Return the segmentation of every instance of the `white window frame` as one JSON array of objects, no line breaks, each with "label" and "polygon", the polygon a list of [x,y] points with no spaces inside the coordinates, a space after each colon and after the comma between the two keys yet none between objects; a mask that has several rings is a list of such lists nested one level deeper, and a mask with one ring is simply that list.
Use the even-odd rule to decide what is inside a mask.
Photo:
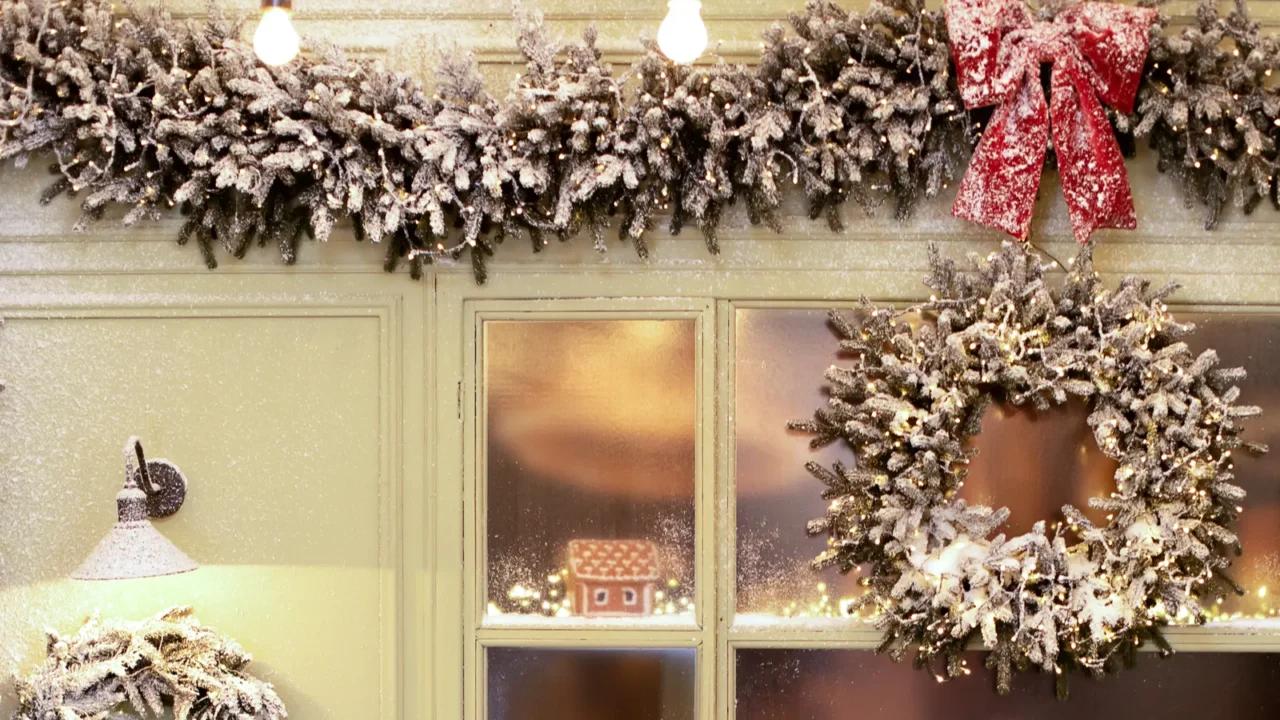
[{"label": "white window frame", "polygon": [[[870,627],[845,627],[835,630],[790,627],[737,629],[732,622],[736,608],[733,394],[734,311],[739,308],[848,308],[863,294],[882,302],[909,302],[925,298],[923,246],[913,244],[911,255],[921,255],[915,265],[901,269],[865,268],[837,270],[703,271],[590,275],[569,281],[561,272],[519,273],[494,278],[491,285],[475,286],[468,276],[441,275],[437,278],[436,439],[439,454],[437,494],[437,556],[464,558],[463,567],[438,566],[461,580],[462,596],[439,598],[434,614],[436,632],[434,717],[484,720],[486,697],[485,648],[493,646],[576,648],[694,648],[697,665],[696,715],[699,719],[733,720],[735,651],[742,648],[874,649],[881,634]],[[570,628],[503,628],[484,625],[484,571],[483,401],[478,381],[478,332],[483,319],[546,319],[578,317],[633,319],[671,316],[699,317],[699,416],[707,421],[698,425],[696,628],[648,627],[586,623]],[[1174,311],[1280,312],[1280,291],[1235,283],[1228,292],[1234,304],[1222,305],[1224,276],[1190,274]],[[1169,628],[1166,635],[1177,650],[1188,651],[1280,652],[1280,634],[1222,628]],[[1136,268],[1157,285],[1169,276]],[[1113,285],[1126,273],[1104,273],[1104,280]],[[1071,256],[1066,247],[1054,247],[1056,256]],[[462,483],[442,480],[462,476]],[[672,298],[673,287],[685,294]]]}]

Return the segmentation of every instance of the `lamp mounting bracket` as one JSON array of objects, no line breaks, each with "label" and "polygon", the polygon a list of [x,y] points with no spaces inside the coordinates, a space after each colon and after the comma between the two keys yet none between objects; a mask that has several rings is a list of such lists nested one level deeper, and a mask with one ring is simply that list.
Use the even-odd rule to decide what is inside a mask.
[{"label": "lamp mounting bracket", "polygon": [[165,460],[149,460],[146,465],[152,489],[148,492],[148,514],[154,518],[162,518],[171,516],[181,508],[187,493],[187,480],[177,467]]},{"label": "lamp mounting bracket", "polygon": [[181,508],[187,493],[187,480],[177,466],[164,459],[147,460],[144,455],[141,442],[137,437],[132,437],[126,447],[126,469],[135,485],[145,491],[147,498],[148,516],[155,518],[162,518],[171,516]]}]

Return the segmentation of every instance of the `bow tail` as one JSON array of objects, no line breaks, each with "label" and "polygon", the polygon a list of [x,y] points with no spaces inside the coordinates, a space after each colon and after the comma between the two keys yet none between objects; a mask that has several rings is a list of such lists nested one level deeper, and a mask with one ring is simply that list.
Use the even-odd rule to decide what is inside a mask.
[{"label": "bow tail", "polygon": [[1063,190],[1075,238],[1083,246],[1097,228],[1134,229],[1138,225],[1123,157],[1113,130],[1095,93],[1079,63],[1059,62],[1054,68],[1052,76],[1052,132]]},{"label": "bow tail", "polygon": [[1021,240],[1027,238],[1043,166],[1049,134],[1049,113],[1038,75],[1033,78],[1028,72],[1016,94],[997,108],[973,156],[959,189],[952,210],[954,216],[999,229]]}]

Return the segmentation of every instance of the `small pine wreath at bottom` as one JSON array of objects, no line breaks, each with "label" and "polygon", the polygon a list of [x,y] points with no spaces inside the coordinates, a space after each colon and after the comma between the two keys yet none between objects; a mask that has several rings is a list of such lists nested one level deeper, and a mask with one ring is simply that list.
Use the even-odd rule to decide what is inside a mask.
[{"label": "small pine wreath at bottom", "polygon": [[101,619],[95,612],[75,634],[66,637],[47,630],[47,658],[26,677],[14,677],[18,705],[11,720],[122,720],[126,718],[166,717],[175,720],[287,720],[288,712],[271,684],[249,675],[245,670],[252,658],[236,641],[198,622],[191,607],[173,607],[141,622]]},{"label": "small pine wreath at bottom", "polygon": [[[885,633],[880,649],[897,660],[914,651],[916,665],[945,678],[970,673],[961,655],[973,638],[980,637],[1001,694],[1009,691],[1014,671],[1039,669],[1056,675],[1058,697],[1066,697],[1068,675],[1079,670],[1099,677],[1135,661],[1138,646],[1151,640],[1167,655],[1173,651],[1160,632],[1163,626],[1205,622],[1204,598],[1244,591],[1228,576],[1229,557],[1242,549],[1230,527],[1246,492],[1232,481],[1233,450],[1267,451],[1264,446],[1241,441],[1241,420],[1261,413],[1258,407],[1236,405],[1243,369],[1221,369],[1213,349],[1194,356],[1183,340],[1194,326],[1176,322],[1164,302],[1177,285],[1152,290],[1147,281],[1127,277],[1113,290],[1105,289],[1087,248],[1072,264],[1060,289],[1045,280],[1052,268],[1021,247],[1006,243],[1000,252],[973,261],[974,272],[962,273],[931,246],[928,285],[936,294],[927,302],[906,309],[876,308],[864,299],[864,319],[855,323],[834,310],[829,318],[852,365],[829,368],[830,400],[812,419],[789,424],[814,435],[814,447],[842,440],[853,453],[854,462],[806,466],[824,485],[829,511],[808,525],[809,534],[827,534],[829,547],[812,562],[814,569],[865,570],[867,591],[850,610],[870,609]],[[1009,511],[971,504],[958,496],[974,452],[965,442],[978,435],[984,410],[992,401],[1049,409],[1073,396],[1088,400],[1088,424],[1101,451],[1118,463],[1115,491],[1088,504],[1108,514],[1109,523],[1097,526],[1073,505],[1062,507],[1063,523],[1040,522],[1018,538],[997,534]]]}]

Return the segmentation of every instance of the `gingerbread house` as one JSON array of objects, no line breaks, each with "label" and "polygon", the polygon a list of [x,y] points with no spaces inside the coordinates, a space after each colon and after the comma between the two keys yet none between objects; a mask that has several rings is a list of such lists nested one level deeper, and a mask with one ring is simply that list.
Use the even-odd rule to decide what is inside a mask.
[{"label": "gingerbread house", "polygon": [[594,540],[581,539],[570,541],[568,545],[569,592],[578,615],[599,617],[641,615],[649,615],[653,612],[656,584],[660,576],[657,545],[653,542],[645,540]]}]

